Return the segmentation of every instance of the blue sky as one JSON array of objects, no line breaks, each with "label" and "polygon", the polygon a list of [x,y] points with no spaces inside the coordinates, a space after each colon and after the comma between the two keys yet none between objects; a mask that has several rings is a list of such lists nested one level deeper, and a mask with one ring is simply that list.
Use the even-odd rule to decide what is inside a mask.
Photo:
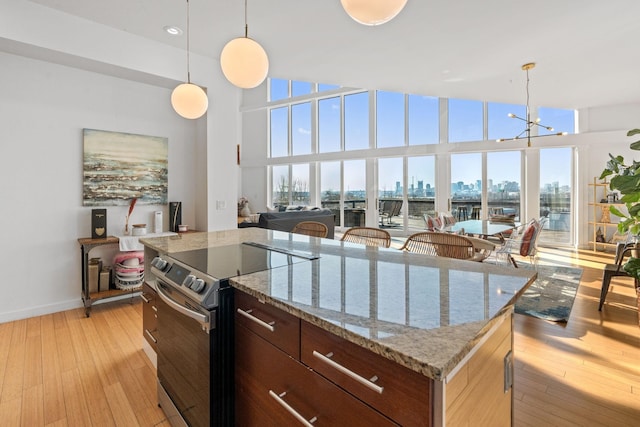
[{"label": "blue sky", "polygon": [[[377,118],[376,141],[378,147],[403,146],[405,137],[405,99],[403,93],[377,91]],[[437,98],[420,95],[410,95],[408,99],[408,144],[438,144],[439,107]],[[449,140],[456,143],[483,140],[483,101],[449,99]],[[352,150],[369,148],[369,94],[365,92],[345,96],[344,127],[345,150]],[[525,105],[487,103],[488,139],[513,138],[524,130],[526,122],[508,117],[509,112],[521,117],[526,115]],[[319,152],[330,152],[339,151],[341,114],[339,96],[320,101],[318,106],[319,122]],[[547,183],[558,182],[562,185],[570,184],[570,149],[541,149],[541,186]],[[309,103],[293,104],[291,111],[293,155],[311,154],[311,109]],[[520,180],[519,151],[508,151],[501,153],[491,152],[488,156],[488,179],[492,179],[494,183]],[[451,181],[472,184],[481,178],[481,154],[452,154]],[[287,126],[287,107],[272,111],[272,156],[286,156]],[[387,159],[379,158],[379,189],[391,190],[397,181],[402,181],[402,158]],[[539,108],[541,123],[555,127],[555,132],[562,131],[573,132],[573,111]],[[409,166],[409,186],[414,182],[416,186],[420,180],[434,185],[433,157],[411,159]],[[345,166],[345,180],[349,189],[365,189],[364,161],[352,161]],[[323,189],[339,187],[339,175],[337,165],[326,164],[322,175]],[[271,100],[288,98],[287,80],[271,79]],[[311,83],[293,81],[291,86],[292,96],[311,93]],[[335,86],[321,85],[321,89],[335,89]],[[550,132],[540,128],[541,134]],[[522,146],[521,140],[517,145],[519,150]]]}]

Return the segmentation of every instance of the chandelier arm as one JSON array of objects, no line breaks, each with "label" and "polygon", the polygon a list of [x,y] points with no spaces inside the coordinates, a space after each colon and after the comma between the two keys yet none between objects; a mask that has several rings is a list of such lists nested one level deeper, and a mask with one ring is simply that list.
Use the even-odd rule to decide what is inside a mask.
[{"label": "chandelier arm", "polygon": [[516,115],[512,115],[511,118],[517,119],[523,121],[528,124],[530,123],[530,122],[523,118]]}]

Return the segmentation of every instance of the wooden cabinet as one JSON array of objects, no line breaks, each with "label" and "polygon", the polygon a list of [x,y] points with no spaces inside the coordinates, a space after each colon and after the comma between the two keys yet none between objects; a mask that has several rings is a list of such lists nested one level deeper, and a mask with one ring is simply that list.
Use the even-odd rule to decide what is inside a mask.
[{"label": "wooden cabinet", "polygon": [[[607,181],[599,182],[597,178],[593,178],[593,183],[589,183],[592,193],[590,196],[591,200],[589,205],[592,209],[589,222],[589,244],[594,251],[614,250],[617,243],[613,237],[616,233],[619,220],[619,217],[609,213],[609,209],[612,205],[621,210],[627,209],[625,205],[621,203],[614,203],[602,202],[608,200],[609,186],[610,185]],[[602,242],[598,238],[598,229],[602,232]]]},{"label": "wooden cabinet", "polygon": [[334,426],[392,426],[397,425],[382,415],[310,369],[266,340],[238,324],[236,331],[236,425],[249,426],[269,426],[299,425]]},{"label": "wooden cabinet", "polygon": [[143,306],[142,310],[143,314],[143,336],[153,350],[157,352],[157,340],[156,336],[157,328],[157,306],[156,302],[157,294],[155,290],[150,285],[145,282],[140,297],[143,301]]},{"label": "wooden cabinet", "polygon": [[397,364],[392,361],[325,331],[318,327],[303,321],[301,325],[301,361],[314,370],[390,418],[402,425],[421,426],[429,426],[431,418],[430,410],[431,406],[432,380],[426,377]]},{"label": "wooden cabinet", "polygon": [[[300,322],[297,318],[273,307],[264,305],[259,310],[252,311],[260,321],[269,324],[273,321],[275,331],[271,332],[261,324],[239,313],[237,309],[244,310],[248,304],[263,304],[256,299],[236,290],[235,352],[236,356],[235,380],[236,425],[255,426],[311,425],[316,426],[394,426],[399,425],[381,413],[350,393],[338,386],[299,361],[300,344]],[[298,322],[291,322],[290,329],[278,328],[278,320],[269,320],[273,314],[273,319],[292,317]],[[284,341],[298,342],[298,350],[291,354],[282,350]],[[250,322],[256,323],[260,328],[253,326]]]},{"label": "wooden cabinet", "polygon": [[242,325],[251,331],[264,338],[277,347],[286,353],[298,359],[300,358],[300,319],[294,316],[267,304],[243,292],[236,291],[235,296],[236,315],[235,313],[236,324]]}]

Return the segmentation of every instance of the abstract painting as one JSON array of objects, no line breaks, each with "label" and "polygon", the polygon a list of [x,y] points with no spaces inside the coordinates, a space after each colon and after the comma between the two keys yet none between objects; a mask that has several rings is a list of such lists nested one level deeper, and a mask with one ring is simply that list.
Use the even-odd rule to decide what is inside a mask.
[{"label": "abstract painting", "polygon": [[168,178],[168,138],[90,129],[83,129],[84,153],[83,182],[83,206],[104,206],[129,205],[132,199],[137,199],[137,203],[148,204],[167,204]]}]

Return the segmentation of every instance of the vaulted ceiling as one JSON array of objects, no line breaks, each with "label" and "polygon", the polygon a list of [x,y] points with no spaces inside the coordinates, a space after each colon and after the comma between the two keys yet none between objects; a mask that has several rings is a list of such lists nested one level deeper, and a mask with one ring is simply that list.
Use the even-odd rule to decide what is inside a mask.
[{"label": "vaulted ceiling", "polygon": [[[346,15],[338,0],[248,0],[249,36],[261,43],[269,55],[270,67],[269,76],[366,88],[524,104],[526,73],[519,68],[526,62],[537,62],[536,68],[530,71],[531,103],[562,108],[578,108],[640,102],[640,67],[638,19],[640,15],[640,0],[548,0],[527,1],[515,0],[409,0],[404,10],[392,22],[376,27],[369,27],[358,24]],[[186,0],[30,0],[35,3],[180,48],[187,46],[185,36],[169,36],[162,28],[168,24],[186,29]],[[191,20],[191,51],[217,59],[226,41],[244,34],[244,0],[190,0]]]}]

